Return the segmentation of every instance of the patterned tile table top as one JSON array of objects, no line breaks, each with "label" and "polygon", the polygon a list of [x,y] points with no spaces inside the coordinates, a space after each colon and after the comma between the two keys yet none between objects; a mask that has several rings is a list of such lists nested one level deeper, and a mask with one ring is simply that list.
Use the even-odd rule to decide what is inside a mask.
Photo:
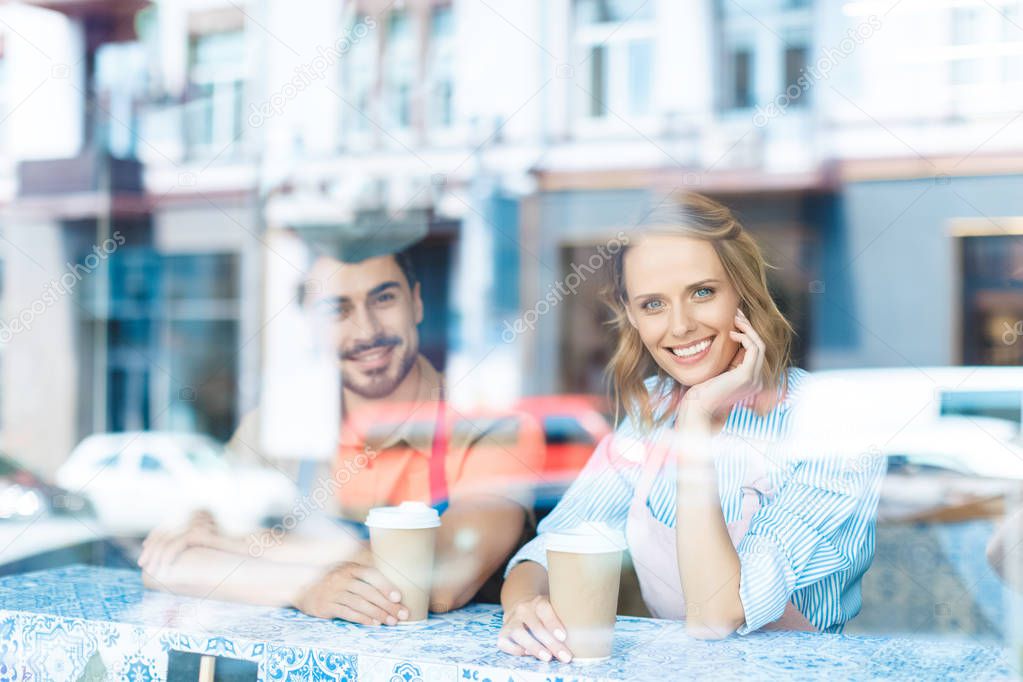
[{"label": "patterned tile table top", "polygon": [[0,578],[0,680],[78,680],[86,670],[100,672],[99,679],[165,680],[169,650],[205,653],[255,661],[262,680],[381,680],[386,682],[547,680],[752,679],[1008,679],[1016,676],[1005,649],[996,642],[783,633],[760,633],[707,643],[687,637],[683,623],[623,617],[617,623],[614,656],[608,661],[588,665],[548,663],[508,656],[498,651],[495,644],[502,613],[494,606],[474,605],[449,614],[435,615],[423,624],[374,628],[311,618],[293,610],[258,607],[169,595],[143,589],[138,572],[79,566]]}]

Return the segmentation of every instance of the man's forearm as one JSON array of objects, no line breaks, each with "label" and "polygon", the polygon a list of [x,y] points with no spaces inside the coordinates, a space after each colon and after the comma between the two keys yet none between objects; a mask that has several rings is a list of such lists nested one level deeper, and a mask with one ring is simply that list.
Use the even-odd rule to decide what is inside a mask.
[{"label": "man's forearm", "polygon": [[508,499],[493,496],[453,502],[443,516],[437,539],[437,555],[435,561],[435,580],[431,595],[431,608],[436,611],[445,611],[460,607],[469,601],[496,570],[506,561],[521,537],[525,519],[525,509]]},{"label": "man's forearm", "polygon": [[143,571],[143,583],[148,588],[188,596],[261,605],[284,607],[293,605],[298,595],[326,571],[323,567],[280,563],[202,547],[188,548],[171,564],[154,576]]},{"label": "man's forearm", "polygon": [[356,560],[366,549],[366,545],[360,538],[339,533],[336,537],[324,538],[301,536],[286,534],[278,538],[270,531],[265,531],[251,537],[249,551],[250,555],[273,562],[325,567],[346,561]]}]

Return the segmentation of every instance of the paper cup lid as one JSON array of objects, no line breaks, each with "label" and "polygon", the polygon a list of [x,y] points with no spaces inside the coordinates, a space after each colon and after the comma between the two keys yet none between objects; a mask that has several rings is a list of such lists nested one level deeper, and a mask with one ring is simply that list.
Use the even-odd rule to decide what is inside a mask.
[{"label": "paper cup lid", "polygon": [[397,529],[417,529],[434,528],[440,525],[439,515],[435,509],[421,502],[404,502],[397,506],[373,508],[369,511],[365,526],[378,528]]},{"label": "paper cup lid", "polygon": [[546,549],[556,551],[576,553],[606,553],[618,551],[624,551],[627,547],[627,543],[623,533],[603,523],[586,522],[569,530],[544,534]]}]

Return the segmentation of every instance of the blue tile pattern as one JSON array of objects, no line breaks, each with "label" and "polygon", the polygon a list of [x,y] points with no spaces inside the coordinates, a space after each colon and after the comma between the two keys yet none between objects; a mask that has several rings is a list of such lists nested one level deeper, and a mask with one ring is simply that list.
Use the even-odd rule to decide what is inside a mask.
[{"label": "blue tile pattern", "polygon": [[126,570],[75,566],[0,579],[0,680],[78,680],[87,666],[101,662],[109,680],[165,681],[169,650],[180,650],[256,661],[260,679],[277,682],[332,680],[398,682],[505,682],[509,680],[631,680],[697,678],[726,679],[1005,679],[1015,676],[1007,651],[993,640],[940,639],[764,632],[709,643],[688,638],[683,623],[626,617],[618,619],[614,656],[608,661],[588,665],[547,663],[504,655],[494,645],[502,614],[495,606],[475,605],[410,626],[374,628],[311,618],[295,611],[180,597],[142,589],[139,573]]}]

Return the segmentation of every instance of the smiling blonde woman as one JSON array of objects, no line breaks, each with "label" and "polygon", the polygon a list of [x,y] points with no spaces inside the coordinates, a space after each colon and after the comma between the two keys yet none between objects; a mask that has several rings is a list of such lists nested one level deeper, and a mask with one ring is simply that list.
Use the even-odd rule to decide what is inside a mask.
[{"label": "smiling blonde woman", "polygon": [[789,365],[792,329],[768,293],[765,261],[756,243],[726,207],[705,197],[687,194],[680,202],[653,211],[610,264],[612,283],[607,300],[614,311],[618,345],[607,371],[622,419],[615,433],[602,441],[578,478],[552,513],[540,524],[538,537],[512,557],[502,595],[505,617],[498,645],[506,653],[567,661],[573,656],[564,643],[566,634],[548,599],[545,535],[589,521],[602,522],[625,533],[646,606],[655,617],[686,620],[689,634],[710,639],[767,628],[836,632],[861,609],[860,582],[873,557],[875,516],[884,463],[881,457],[851,469],[838,459],[785,457],[773,447],[785,436],[792,403],[805,372]]}]

